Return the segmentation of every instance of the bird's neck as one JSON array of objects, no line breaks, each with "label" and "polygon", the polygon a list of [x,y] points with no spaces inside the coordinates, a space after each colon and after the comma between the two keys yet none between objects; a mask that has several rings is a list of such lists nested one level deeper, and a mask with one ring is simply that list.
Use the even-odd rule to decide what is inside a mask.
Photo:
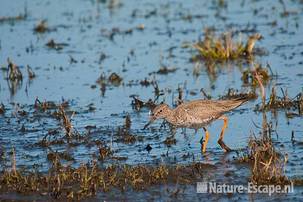
[{"label": "bird's neck", "polygon": [[172,124],[176,122],[176,119],[174,115],[173,110],[170,110],[170,112],[165,118],[165,120],[169,122],[169,123],[173,123]]}]

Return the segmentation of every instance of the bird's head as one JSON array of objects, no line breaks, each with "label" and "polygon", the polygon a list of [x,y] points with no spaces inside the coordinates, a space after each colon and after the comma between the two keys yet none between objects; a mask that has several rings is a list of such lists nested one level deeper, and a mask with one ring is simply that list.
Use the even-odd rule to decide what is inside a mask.
[{"label": "bird's head", "polygon": [[161,104],[157,106],[152,110],[151,109],[150,118],[149,122],[145,125],[144,130],[148,126],[153,122],[158,119],[162,119],[167,117],[171,112],[171,110],[167,104]]}]

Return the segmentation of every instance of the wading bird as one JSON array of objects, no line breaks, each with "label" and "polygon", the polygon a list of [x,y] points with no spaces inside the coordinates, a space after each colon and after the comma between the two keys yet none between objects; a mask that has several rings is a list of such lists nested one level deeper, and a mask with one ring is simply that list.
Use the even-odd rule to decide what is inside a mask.
[{"label": "wading bird", "polygon": [[228,124],[228,118],[224,114],[238,107],[244,103],[248,100],[245,96],[240,98],[233,99],[227,100],[196,100],[183,103],[178,106],[174,109],[172,109],[166,104],[161,104],[157,106],[153,109],[150,117],[150,121],[144,126],[144,129],[157,119],[164,119],[168,122],[174,126],[178,128],[191,128],[197,130],[203,128],[205,132],[205,139],[202,144],[202,148],[201,149],[203,153],[206,151],[206,147],[209,139],[209,133],[206,127],[209,124],[213,121],[219,119],[223,120],[224,122],[218,141],[218,144],[227,152],[232,150],[223,142],[224,132]]}]

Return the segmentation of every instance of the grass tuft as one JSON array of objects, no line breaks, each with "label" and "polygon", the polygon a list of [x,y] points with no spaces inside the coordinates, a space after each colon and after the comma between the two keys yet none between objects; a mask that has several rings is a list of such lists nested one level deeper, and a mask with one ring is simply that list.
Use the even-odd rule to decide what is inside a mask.
[{"label": "grass tuft", "polygon": [[199,56],[194,58],[193,60],[201,58],[205,60],[212,61],[216,61],[220,62],[228,60],[235,60],[243,58],[248,58],[254,55],[254,47],[256,42],[263,37],[258,33],[249,36],[246,43],[240,42],[236,42],[234,41],[230,32],[222,34],[222,36],[216,37],[211,31],[206,31],[205,36],[203,40],[193,44],[193,47],[198,50]]}]

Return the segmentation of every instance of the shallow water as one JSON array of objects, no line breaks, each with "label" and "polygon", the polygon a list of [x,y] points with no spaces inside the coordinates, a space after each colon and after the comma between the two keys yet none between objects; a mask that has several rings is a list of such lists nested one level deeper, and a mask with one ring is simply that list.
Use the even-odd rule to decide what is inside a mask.
[{"label": "shallow water", "polygon": [[[268,54],[256,57],[254,63],[269,64],[273,72],[279,75],[266,86],[267,96],[275,85],[280,96],[280,88],[286,89],[291,98],[302,91],[303,40],[302,15],[303,4],[296,1],[287,1],[286,8],[290,15],[283,17],[283,6],[275,1],[227,1],[225,7],[219,7],[217,1],[171,1],[165,2],[161,1],[143,2],[138,0],[122,1],[111,7],[110,2],[88,1],[10,1],[6,0],[1,3],[0,16],[10,16],[24,13],[25,6],[29,15],[26,20],[0,23],[0,65],[7,66],[7,57],[21,67],[24,78],[14,93],[10,90],[5,71],[1,71],[0,86],[0,101],[6,106],[6,113],[0,116],[0,139],[3,151],[8,151],[15,146],[17,166],[31,168],[35,163],[42,172],[48,169],[49,163],[46,157],[49,149],[34,144],[43,139],[49,129],[59,128],[59,133],[64,136],[64,131],[60,129],[60,122],[42,113],[35,113],[33,106],[37,96],[41,101],[47,100],[61,103],[62,99],[69,101],[69,110],[78,112],[72,118],[73,127],[82,134],[86,131],[85,126],[97,126],[91,130],[90,140],[101,140],[110,145],[116,156],[127,158],[122,161],[107,160],[107,163],[131,164],[188,163],[194,160],[216,164],[232,158],[234,153],[225,156],[216,141],[223,123],[219,120],[208,127],[211,135],[206,156],[201,155],[199,141],[204,133],[201,129],[197,134],[192,130],[178,130],[176,136],[177,144],[167,147],[163,142],[170,133],[169,127],[160,129],[161,120],[154,124],[147,130],[141,130],[148,120],[148,108],[137,112],[132,108],[132,95],[137,95],[143,100],[154,99],[154,89],[152,85],[145,87],[139,84],[141,79],[156,80],[164,95],[160,96],[157,102],[164,101],[171,105],[178,96],[178,87],[184,88],[184,100],[191,100],[203,97],[200,92],[201,87],[215,99],[225,94],[231,88],[247,92],[251,87],[243,85],[241,79],[242,72],[251,65],[230,63],[217,68],[216,75],[209,75],[203,62],[197,70],[195,64],[188,61],[196,51],[183,48],[184,43],[192,43],[203,37],[203,28],[214,27],[218,33],[231,30],[242,32],[241,37],[244,41],[248,35],[255,32],[261,33],[264,38],[255,45],[265,50]],[[303,177],[302,167],[303,139],[302,117],[287,119],[284,111],[279,111],[276,116],[268,111],[267,118],[274,126],[273,140],[280,151],[288,154],[289,161],[286,171],[288,177]],[[261,103],[261,98],[246,104],[229,114],[229,124],[225,137],[226,144],[235,149],[246,147],[251,133],[259,134],[262,123],[262,114],[254,111],[255,105]],[[85,163],[98,155],[98,147],[93,144],[85,143],[77,146],[71,146],[67,144],[50,146],[53,151],[67,151],[75,160],[70,162],[74,166]],[[127,114],[131,117],[131,133],[143,139],[131,144],[117,142],[117,127],[123,125]],[[123,78],[122,84],[118,86],[107,85],[104,97],[96,81],[103,72],[108,77],[113,71]],[[235,172],[235,176],[226,181],[235,180],[239,176],[246,176],[239,182],[244,183],[249,175],[249,169],[239,170],[232,162],[223,164]],[[51,31],[41,34],[33,32],[36,23],[45,19]],[[62,50],[49,49],[45,44],[51,39],[58,43],[68,43]],[[162,64],[172,68],[178,68],[175,72],[163,75],[152,73],[158,71]],[[37,76],[31,82],[27,76],[26,64],[31,66]],[[20,104],[22,109],[29,113],[24,118],[16,113],[16,103]],[[158,194],[133,192],[133,197],[145,195],[151,198]],[[196,199],[205,195],[185,194],[181,197]],[[250,199],[250,196],[235,195],[235,199]],[[291,142],[291,132],[294,131],[296,143]],[[196,193],[193,187],[189,187],[186,193]],[[148,153],[145,148],[149,143],[152,148]],[[140,24],[144,24],[144,30],[136,29]],[[113,28],[118,28],[121,32],[111,33]],[[78,63],[70,63],[71,55]],[[105,60],[99,60],[102,54],[106,55]],[[89,104],[97,109],[89,111]],[[164,194],[158,200],[170,197]],[[300,193],[283,197],[296,197]],[[219,174],[212,179],[222,179]],[[124,32],[132,28],[130,35]],[[190,158],[182,158],[189,153]],[[24,124],[25,131],[20,130]],[[90,87],[97,84],[96,88]]]}]

